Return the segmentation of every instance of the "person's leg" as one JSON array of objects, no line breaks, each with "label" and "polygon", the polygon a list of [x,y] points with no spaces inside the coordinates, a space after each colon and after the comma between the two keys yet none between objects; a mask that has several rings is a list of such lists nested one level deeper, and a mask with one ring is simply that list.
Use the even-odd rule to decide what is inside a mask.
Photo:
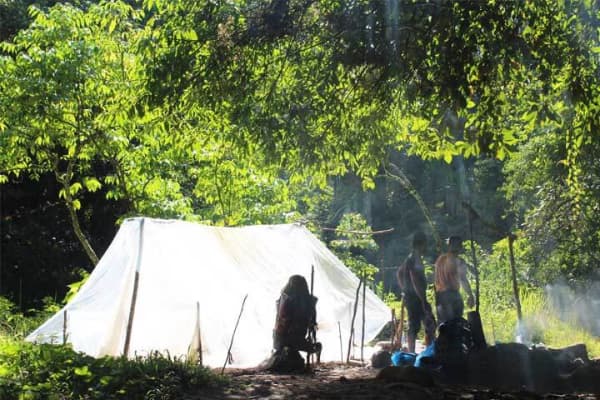
[{"label": "person's leg", "polygon": [[405,302],[408,318],[407,346],[408,352],[413,353],[415,352],[416,341],[416,337],[420,329],[421,322],[422,318],[422,307],[417,300],[411,296],[405,296]]},{"label": "person's leg", "polygon": [[452,319],[454,314],[453,307],[449,298],[449,291],[444,291],[436,293],[436,309],[438,320],[438,324],[441,324]]},{"label": "person's leg", "polygon": [[435,340],[435,336],[436,324],[432,309],[429,303],[426,303],[424,312],[423,321],[425,333],[425,346],[429,346]]},{"label": "person's leg", "polygon": [[463,316],[464,309],[464,305],[462,297],[459,291],[455,291],[453,302],[453,306],[455,318],[462,318]]}]

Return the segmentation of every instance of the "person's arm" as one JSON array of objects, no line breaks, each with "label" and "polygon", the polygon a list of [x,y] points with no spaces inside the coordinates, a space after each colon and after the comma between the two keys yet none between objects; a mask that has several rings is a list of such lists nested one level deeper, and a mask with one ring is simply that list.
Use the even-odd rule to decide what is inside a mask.
[{"label": "person's arm", "polygon": [[467,276],[467,271],[468,265],[460,258],[458,258],[458,271],[460,283],[463,289],[468,294],[467,303],[467,307],[472,308],[475,304],[473,294]]},{"label": "person's arm", "polygon": [[464,264],[465,264],[466,268],[466,270],[472,274],[473,276],[477,276],[478,274],[478,272],[472,264],[468,263],[461,259]]},{"label": "person's arm", "polygon": [[422,305],[425,310],[425,305],[427,304],[426,297],[426,292],[425,294],[426,286],[425,288],[420,285],[417,284],[417,279],[416,274],[414,270],[414,265],[413,268],[409,268],[409,274],[412,286],[417,296],[421,301]]}]

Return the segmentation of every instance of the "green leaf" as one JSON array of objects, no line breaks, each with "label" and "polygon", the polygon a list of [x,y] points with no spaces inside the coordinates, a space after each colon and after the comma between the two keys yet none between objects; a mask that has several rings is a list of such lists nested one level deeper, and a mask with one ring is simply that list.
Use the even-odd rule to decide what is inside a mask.
[{"label": "green leaf", "polygon": [[448,151],[445,151],[443,154],[443,158],[446,163],[449,164],[452,162],[453,156],[452,152]]},{"label": "green leaf", "polygon": [[69,191],[70,195],[76,195],[82,188],[82,184],[78,182],[75,182],[70,186]]},{"label": "green leaf", "polygon": [[108,26],[108,33],[112,33],[115,29],[117,25],[117,19],[115,18],[113,18],[110,22]]},{"label": "green leaf", "polygon": [[83,183],[86,189],[91,192],[95,192],[96,191],[102,187],[102,185],[98,179],[94,177],[87,177],[83,179]]},{"label": "green leaf", "polygon": [[91,376],[92,375],[88,367],[89,366],[84,366],[80,367],[75,367],[74,370],[74,374],[78,376],[85,377]]}]

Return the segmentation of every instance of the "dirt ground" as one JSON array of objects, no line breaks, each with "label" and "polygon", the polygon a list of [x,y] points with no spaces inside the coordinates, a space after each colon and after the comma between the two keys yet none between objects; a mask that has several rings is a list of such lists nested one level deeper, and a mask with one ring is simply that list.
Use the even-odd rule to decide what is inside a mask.
[{"label": "dirt ground", "polygon": [[272,400],[291,399],[321,399],[330,400],[353,399],[436,400],[490,400],[494,399],[503,400],[521,399],[540,400],[600,399],[599,395],[589,394],[537,394],[526,392],[501,393],[482,388],[442,385],[429,382],[415,383],[415,380],[391,379],[384,380],[375,378],[380,370],[362,366],[331,363],[316,365],[312,373],[295,375],[272,374],[254,369],[229,369],[224,372],[230,379],[230,383],[224,387],[200,393],[195,399],[217,400],[230,399],[268,399]]}]

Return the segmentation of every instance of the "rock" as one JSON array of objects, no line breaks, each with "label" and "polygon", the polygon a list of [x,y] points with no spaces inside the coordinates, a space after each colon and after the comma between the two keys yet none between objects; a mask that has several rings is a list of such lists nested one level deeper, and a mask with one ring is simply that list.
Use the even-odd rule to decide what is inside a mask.
[{"label": "rock", "polygon": [[505,344],[500,344],[478,351],[469,353],[467,364],[467,380],[469,384],[488,387],[496,389],[513,391],[528,387],[531,380],[528,378],[530,370],[529,349],[524,345],[516,343],[507,343]]},{"label": "rock", "polygon": [[411,366],[404,366],[400,367],[391,366],[383,368],[377,375],[376,379],[384,380],[390,382],[410,382],[420,386],[429,387],[435,384],[434,380],[429,371]]},{"label": "rock", "polygon": [[372,368],[383,368],[391,365],[392,364],[391,359],[391,354],[389,351],[385,350],[374,352],[371,358],[371,362],[370,364]]},{"label": "rock", "polygon": [[595,360],[574,370],[570,375],[565,378],[565,381],[568,386],[566,390],[570,392],[591,393],[600,393],[600,360]]}]

